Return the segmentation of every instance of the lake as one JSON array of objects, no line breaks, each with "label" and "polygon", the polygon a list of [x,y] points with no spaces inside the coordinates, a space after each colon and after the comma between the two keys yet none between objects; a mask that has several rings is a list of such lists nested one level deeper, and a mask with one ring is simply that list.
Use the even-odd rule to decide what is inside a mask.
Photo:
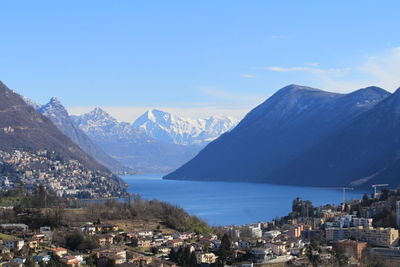
[{"label": "lake", "polygon": [[[157,175],[153,174],[149,175],[137,175],[121,176],[129,185],[128,192],[137,194],[146,199],[159,199],[181,207],[191,214],[196,215],[204,220],[211,225],[238,225],[261,221],[267,221],[277,217],[286,216],[291,210],[292,201],[297,197],[306,200],[311,200],[315,206],[326,204],[337,204],[342,202],[343,196],[342,191],[322,188],[288,186],[265,184],[218,182],[201,182],[197,181],[165,180],[162,179],[162,174]],[[359,192],[346,191],[346,199],[361,198],[363,193]]]}]

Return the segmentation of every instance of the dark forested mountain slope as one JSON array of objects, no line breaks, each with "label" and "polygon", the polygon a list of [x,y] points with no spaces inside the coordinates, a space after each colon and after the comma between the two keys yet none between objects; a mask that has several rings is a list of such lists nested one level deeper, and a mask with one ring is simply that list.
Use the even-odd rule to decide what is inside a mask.
[{"label": "dark forested mountain slope", "polygon": [[[289,164],[290,168],[283,168],[274,174],[279,178],[290,177],[286,182],[292,184],[302,184],[313,185],[317,180],[319,185],[323,185],[330,186],[340,184],[365,187],[378,183],[387,183],[392,187],[397,187],[400,183],[400,90],[397,90],[394,94],[384,100],[371,109],[357,117],[343,127],[334,132],[328,137],[294,160]],[[289,171],[292,167],[296,172]]]},{"label": "dark forested mountain slope", "polygon": [[26,151],[35,151],[41,149],[45,149],[57,152],[65,159],[74,159],[79,161],[89,169],[109,172],[106,168],[88,155],[57,128],[50,120],[33,109],[30,105],[26,104],[22,97],[11,90],[4,84],[0,80],[0,150],[9,151],[16,149],[20,149]]},{"label": "dark forested mountain slope", "polygon": [[[346,179],[341,180],[334,175],[327,175],[328,170],[317,162],[321,153],[328,156],[333,155],[348,144],[334,143],[327,149],[315,150],[335,134],[339,133],[368,114],[373,114],[376,109],[391,99],[392,95],[379,87],[370,87],[358,90],[349,94],[339,94],[327,92],[305,86],[291,85],[281,89],[271,97],[253,110],[230,132],[223,135],[203,149],[195,158],[164,178],[172,179],[217,180],[261,182],[306,185],[337,185],[347,184],[358,178],[349,173]],[[352,158],[346,157],[338,152],[340,159],[350,164]],[[318,170],[310,172],[315,165]],[[354,147],[354,154],[360,148]],[[364,150],[369,150],[368,146],[363,146]],[[389,120],[386,114],[382,114]],[[336,168],[341,169],[340,164]]]}]

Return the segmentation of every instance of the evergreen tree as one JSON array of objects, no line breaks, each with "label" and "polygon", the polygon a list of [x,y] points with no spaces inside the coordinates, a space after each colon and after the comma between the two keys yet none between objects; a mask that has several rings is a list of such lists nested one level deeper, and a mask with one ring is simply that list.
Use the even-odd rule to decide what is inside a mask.
[{"label": "evergreen tree", "polygon": [[86,259],[86,265],[91,266],[96,266],[96,259],[95,255],[92,255],[87,258]]},{"label": "evergreen tree", "polygon": [[52,255],[50,260],[47,265],[47,267],[64,267],[67,265],[63,263],[62,264],[61,258],[57,255]]},{"label": "evergreen tree", "polygon": [[197,262],[195,253],[194,252],[190,252],[190,247],[186,246],[188,247],[181,247],[176,251],[172,249],[169,256],[171,261],[172,261],[183,267],[193,267],[197,266]]},{"label": "evergreen tree", "polygon": [[388,200],[389,194],[389,190],[387,189],[382,189],[381,192],[380,201],[384,201]]},{"label": "evergreen tree", "polygon": [[230,237],[226,234],[224,234],[224,236],[222,238],[220,247],[217,254],[218,254],[219,258],[218,259],[219,264],[217,265],[223,264],[221,265],[225,265],[227,261],[231,258],[232,254],[232,245]]},{"label": "evergreen tree", "polygon": [[176,263],[177,261],[177,256],[176,251],[172,248],[169,255],[169,259],[174,262]]},{"label": "evergreen tree", "polygon": [[197,266],[197,261],[195,252],[193,251],[190,255],[190,266]]},{"label": "evergreen tree", "polygon": [[367,206],[369,204],[370,200],[370,199],[367,193],[366,192],[363,196],[362,200],[362,204],[363,206]]},{"label": "evergreen tree", "polygon": [[78,249],[80,247],[84,240],[84,237],[82,233],[77,232],[73,232],[73,233],[68,234],[66,238],[66,245],[69,249],[74,250]]},{"label": "evergreen tree", "polygon": [[33,258],[32,257],[28,257],[30,258],[27,258],[24,264],[25,267],[33,267],[35,266],[35,262]]}]

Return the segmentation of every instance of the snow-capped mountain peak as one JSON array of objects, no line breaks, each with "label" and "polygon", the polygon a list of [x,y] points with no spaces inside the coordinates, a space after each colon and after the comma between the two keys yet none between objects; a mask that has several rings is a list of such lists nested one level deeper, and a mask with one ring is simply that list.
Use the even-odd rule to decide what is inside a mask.
[{"label": "snow-capped mountain peak", "polygon": [[100,121],[104,123],[106,122],[110,123],[111,122],[113,123],[118,121],[108,113],[99,107],[97,107],[88,113],[81,116],[92,121]]},{"label": "snow-capped mountain peak", "polygon": [[57,120],[64,119],[68,118],[68,113],[66,109],[56,97],[52,97],[48,103],[38,108],[37,110],[44,115],[48,117],[51,117]]},{"label": "snow-capped mountain peak", "polygon": [[151,109],[144,113],[141,117],[144,117],[141,119],[149,120],[155,122],[168,121],[172,121],[175,119],[173,115],[169,113],[156,109]]},{"label": "snow-capped mountain peak", "polygon": [[132,134],[132,130],[129,123],[125,122],[120,122],[105,111],[99,107],[97,107],[88,113],[78,116],[74,116],[73,118],[75,122],[84,132],[88,134],[92,137],[101,136],[105,137],[112,136],[117,136],[120,138],[128,137]]},{"label": "snow-capped mountain peak", "polygon": [[61,103],[57,97],[51,97],[49,104],[50,103],[54,105],[63,105]]},{"label": "snow-capped mountain peak", "polygon": [[232,128],[237,124],[237,120],[235,119],[224,116],[219,116],[215,115],[205,119],[198,119],[196,120],[183,118],[157,109],[153,109],[146,112],[135,121],[132,127],[136,129],[139,129],[145,132],[150,136],[158,140],[169,143],[184,145],[198,144],[203,145],[211,141]]}]

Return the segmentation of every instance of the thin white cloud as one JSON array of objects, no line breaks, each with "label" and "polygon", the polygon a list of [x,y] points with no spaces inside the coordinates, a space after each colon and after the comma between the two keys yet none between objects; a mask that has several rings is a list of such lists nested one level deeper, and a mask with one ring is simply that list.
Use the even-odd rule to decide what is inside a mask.
[{"label": "thin white cloud", "polygon": [[256,78],[256,76],[251,74],[242,74],[242,76],[243,78],[252,79]]},{"label": "thin white cloud", "polygon": [[[289,67],[273,66],[268,66],[264,68],[265,70],[284,73],[298,72],[307,75],[304,79],[309,81],[309,84],[326,90],[338,92],[349,92],[364,87],[370,86],[372,85],[379,86],[389,91],[393,91],[400,87],[400,47],[394,47],[386,51],[361,59],[360,62],[348,67],[338,68],[321,68],[319,63],[313,62],[304,63],[304,66],[293,66]],[[288,80],[292,79],[289,75],[287,79]]]},{"label": "thin white cloud", "polygon": [[328,69],[320,68],[315,67],[319,65],[319,63],[306,63],[304,64],[308,66],[298,66],[288,67],[272,66],[268,66],[264,68],[265,70],[277,72],[299,72],[320,73],[341,73],[350,70],[349,68],[341,68],[343,69],[337,68],[326,68]]},{"label": "thin white cloud", "polygon": [[317,70],[309,67],[284,67],[272,66],[268,66],[264,68],[266,69],[266,70],[278,72],[297,72],[308,71],[312,71]]},{"label": "thin white cloud", "polygon": [[[331,91],[339,92],[343,92],[352,91],[358,88],[357,85],[359,83],[351,82],[344,82],[336,79],[342,76],[344,76],[352,70],[349,67],[340,69],[341,68],[330,68],[324,69],[311,66],[308,64],[309,66],[282,67],[272,66],[265,67],[267,71],[282,72],[288,72],[286,73],[295,72],[302,72],[307,75],[306,80],[310,80],[309,85]],[[315,66],[319,66],[319,64],[314,64]]]},{"label": "thin white cloud", "polygon": [[359,67],[359,71],[371,76],[371,80],[375,81],[375,83],[392,91],[400,87],[400,47],[395,47],[386,52],[382,53],[378,55],[369,57],[364,64]]},{"label": "thin white cloud", "polygon": [[339,74],[335,73],[322,73],[313,76],[313,82],[317,84],[322,88],[333,91],[342,92],[349,92],[361,88],[373,85],[381,87],[392,92],[400,87],[400,47],[396,47],[386,51],[366,58],[359,63],[347,69],[347,72]]}]

